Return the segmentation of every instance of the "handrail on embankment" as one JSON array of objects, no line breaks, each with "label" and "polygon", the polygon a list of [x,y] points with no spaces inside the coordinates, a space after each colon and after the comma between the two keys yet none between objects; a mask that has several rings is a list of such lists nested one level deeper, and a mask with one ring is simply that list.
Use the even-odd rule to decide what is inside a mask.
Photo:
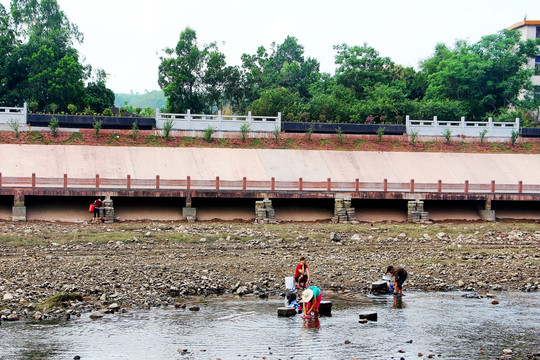
[{"label": "handrail on embankment", "polygon": [[143,179],[132,178],[129,174],[124,178],[103,178],[98,174],[90,178],[71,178],[66,174],[62,177],[37,177],[35,173],[27,177],[7,177],[0,174],[0,188],[59,188],[124,189],[136,189],[223,190],[242,190],[295,191],[306,192],[310,191],[357,192],[420,192],[443,193],[510,193],[523,194],[540,193],[540,184],[525,184],[521,181],[515,184],[499,184],[494,181],[487,183],[470,183],[467,179],[462,183],[444,183],[440,180],[430,183],[418,183],[413,179],[406,183],[392,183],[385,179],[380,182],[363,182],[358,179],[349,182],[333,181],[329,178],[325,181],[306,181],[302,178],[292,181],[276,181],[274,177],[269,180],[249,180],[245,177],[241,180],[223,180],[218,177],[214,179],[192,179],[189,175],[184,179],[162,179],[158,174],[155,178]]}]

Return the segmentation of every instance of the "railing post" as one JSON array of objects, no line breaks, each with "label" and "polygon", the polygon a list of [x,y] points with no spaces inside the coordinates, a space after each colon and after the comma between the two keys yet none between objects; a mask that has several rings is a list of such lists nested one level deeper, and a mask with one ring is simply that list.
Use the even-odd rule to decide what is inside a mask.
[{"label": "railing post", "polygon": [[385,179],[383,181],[383,191],[386,192],[388,191],[388,181],[389,180]]},{"label": "railing post", "polygon": [[96,174],[95,179],[95,187],[98,188],[100,187],[100,183],[99,174]]},{"label": "railing post", "polygon": [[127,189],[131,189],[131,175],[128,174],[127,177],[126,181],[126,185]]},{"label": "railing post", "polygon": [[469,180],[465,180],[464,188],[464,192],[467,193],[469,192]]},{"label": "railing post", "polygon": [[32,173],[32,179],[31,184],[32,188],[35,188],[36,186],[36,174],[34,173]]},{"label": "railing post", "polygon": [[438,185],[437,192],[441,193],[442,191],[442,180],[438,180]]},{"label": "railing post", "polygon": [[246,191],[245,190],[247,189],[247,178],[245,177],[243,177],[242,182],[242,190]]},{"label": "railing post", "polygon": [[68,179],[67,174],[64,174],[63,183],[63,187],[66,188],[68,187]]},{"label": "railing post", "polygon": [[275,177],[272,177],[271,180],[271,190],[274,191],[275,189]]},{"label": "railing post", "polygon": [[493,179],[491,182],[491,192],[494,193],[495,191],[495,182]]},{"label": "railing post", "polygon": [[523,182],[521,181],[519,181],[518,186],[518,192],[520,195],[523,191]]},{"label": "railing post", "polygon": [[156,175],[156,189],[159,189],[160,187],[160,176],[158,175]]},{"label": "railing post", "polygon": [[216,176],[216,181],[215,179],[216,185],[216,190],[219,190],[220,188],[220,183],[219,176]]},{"label": "railing post", "polygon": [[191,177],[189,176],[187,176],[186,184],[187,190],[190,190],[191,186]]},{"label": "railing post", "polygon": [[331,178],[327,178],[327,191],[331,191]]},{"label": "railing post", "polygon": [[414,184],[414,179],[411,179],[410,182],[410,192],[414,192],[414,188],[415,182]]},{"label": "railing post", "polygon": [[359,180],[357,177],[355,180],[355,191],[358,192],[359,190]]},{"label": "railing post", "polygon": [[303,178],[299,178],[299,191],[303,191]]},{"label": "railing post", "polygon": [[0,188],[2,185],[2,174],[0,171]]}]

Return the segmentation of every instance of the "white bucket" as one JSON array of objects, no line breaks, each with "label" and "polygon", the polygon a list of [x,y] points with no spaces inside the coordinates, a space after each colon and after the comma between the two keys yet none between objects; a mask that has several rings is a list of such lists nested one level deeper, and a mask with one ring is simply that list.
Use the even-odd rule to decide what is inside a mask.
[{"label": "white bucket", "polygon": [[392,280],[392,276],[388,275],[386,275],[381,278],[385,281],[390,281]]},{"label": "white bucket", "polygon": [[285,285],[286,289],[294,290],[294,277],[285,277]]}]

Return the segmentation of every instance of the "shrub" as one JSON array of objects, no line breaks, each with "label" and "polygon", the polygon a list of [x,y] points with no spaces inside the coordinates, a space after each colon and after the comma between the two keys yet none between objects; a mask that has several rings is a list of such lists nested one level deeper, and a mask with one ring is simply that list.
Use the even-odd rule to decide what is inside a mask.
[{"label": "shrub", "polygon": [[273,132],[274,139],[277,144],[279,142],[280,130],[278,126],[275,126],[275,128]]},{"label": "shrub", "polygon": [[442,134],[446,140],[446,144],[450,144],[450,142],[452,135],[451,129],[447,128],[442,132]]},{"label": "shrub", "polygon": [[53,116],[53,118],[52,116],[48,125],[49,129],[50,129],[53,136],[55,138],[57,137],[59,126],[59,122],[57,118]]},{"label": "shrub", "polygon": [[49,106],[50,111],[54,114],[55,114],[59,106],[57,104],[53,103],[52,102]]},{"label": "shrub", "polygon": [[170,134],[173,126],[173,121],[172,119],[168,119],[164,122],[163,129],[164,136],[167,142],[170,138]]},{"label": "shrub", "polygon": [[135,110],[135,112],[139,115],[140,115],[143,109],[140,107],[136,107]]},{"label": "shrub", "polygon": [[379,127],[377,130],[378,142],[380,143],[382,140],[383,134],[384,136],[385,127]]},{"label": "shrub", "polygon": [[240,129],[241,133],[241,138],[242,142],[245,142],[247,134],[249,133],[250,129],[250,125],[249,123],[246,123],[242,124]]},{"label": "shrub", "polygon": [[68,104],[67,109],[70,114],[73,115],[77,112],[77,106],[76,106],[73,104]]},{"label": "shrub", "polygon": [[94,130],[96,138],[99,138],[99,133],[101,129],[102,125],[102,121],[99,121],[94,119],[94,122],[92,123]]},{"label": "shrub", "polygon": [[131,130],[132,130],[131,136],[134,141],[137,137],[139,129],[138,125],[136,121],[135,120],[132,124]]},{"label": "shrub", "polygon": [[511,136],[511,145],[514,146],[516,141],[519,137],[519,131],[517,130],[513,130]]},{"label": "shrub", "polygon": [[105,108],[103,111],[103,116],[113,116],[113,113],[111,109],[109,108]]},{"label": "shrub", "polygon": [[309,141],[311,141],[311,138],[314,131],[314,125],[315,124],[311,123],[306,133],[307,139]]},{"label": "shrub", "polygon": [[336,135],[337,139],[340,144],[343,144],[344,140],[343,132],[341,128],[342,127],[338,127],[336,131]]},{"label": "shrub", "polygon": [[215,131],[215,129],[211,126],[209,125],[204,131],[203,138],[206,142],[210,143],[212,141],[212,137]]},{"label": "shrub", "polygon": [[95,113],[90,107],[86,107],[83,113],[83,115],[91,116],[96,114]]},{"label": "shrub", "polygon": [[487,129],[482,129],[484,130],[480,131],[479,135],[480,139],[480,143],[483,144],[484,139],[485,135],[489,132],[488,131]]},{"label": "shrub", "polygon": [[16,120],[12,119],[9,121],[9,125],[13,132],[16,138],[18,138],[20,132],[19,129],[19,122]]},{"label": "shrub", "polygon": [[32,113],[34,113],[38,110],[39,106],[39,103],[37,101],[33,101],[28,104],[28,105]]},{"label": "shrub", "polygon": [[410,143],[412,146],[416,146],[418,134],[418,131],[411,131],[409,135],[410,137]]}]

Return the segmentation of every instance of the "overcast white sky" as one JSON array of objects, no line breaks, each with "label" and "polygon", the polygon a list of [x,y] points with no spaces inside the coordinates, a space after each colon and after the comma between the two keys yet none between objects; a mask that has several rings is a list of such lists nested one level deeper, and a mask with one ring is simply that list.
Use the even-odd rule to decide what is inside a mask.
[{"label": "overcast white sky", "polygon": [[[335,73],[333,44],[362,45],[365,41],[383,56],[388,56],[398,64],[417,67],[419,62],[432,54],[436,44],[440,42],[453,45],[457,38],[475,42],[485,35],[491,34],[522,20],[526,15],[529,20],[540,20],[540,2],[536,0],[400,0],[372,1],[354,0],[275,0],[271,1],[251,0],[91,0],[57,0],[71,22],[78,25],[85,38],[84,43],[78,47],[86,62],[97,68],[103,68],[110,75],[107,85],[115,92],[141,92],[159,89],[157,82],[159,57],[165,47],[175,47],[182,30],[189,26],[195,30],[200,44],[217,41],[229,65],[239,65],[242,53],[254,54],[260,44],[269,49],[271,42],[281,43],[287,35],[295,36],[305,48],[305,55],[318,59],[324,72]],[[11,0],[0,0],[7,9]]]}]

